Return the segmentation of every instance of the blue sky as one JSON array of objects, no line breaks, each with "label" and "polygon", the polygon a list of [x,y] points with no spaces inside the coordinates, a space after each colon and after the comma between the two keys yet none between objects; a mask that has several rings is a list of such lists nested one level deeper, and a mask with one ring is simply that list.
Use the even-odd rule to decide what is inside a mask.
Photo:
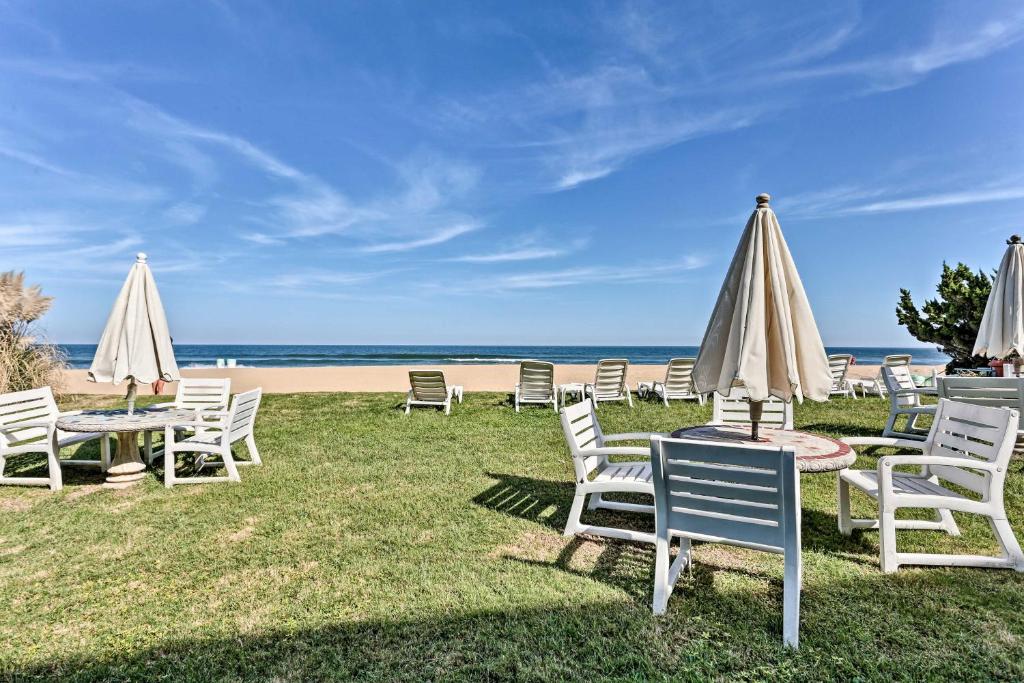
[{"label": "blue sky", "polygon": [[894,308],[901,285],[921,297],[932,294],[943,259],[994,269],[1010,232],[1020,231],[1024,182],[1024,7],[1019,3],[786,3],[784,9],[744,3],[250,2],[0,2],[0,269],[18,268],[57,299],[44,328],[58,342],[94,342],[137,250],[149,253],[176,341],[188,343],[698,344],[740,232],[759,192],[770,192],[827,345],[886,345],[912,342],[895,321]]}]

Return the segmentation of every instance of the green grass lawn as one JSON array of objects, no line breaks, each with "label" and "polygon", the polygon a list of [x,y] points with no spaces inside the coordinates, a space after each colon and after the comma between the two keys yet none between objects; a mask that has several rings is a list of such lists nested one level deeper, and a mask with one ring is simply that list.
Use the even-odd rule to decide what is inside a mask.
[{"label": "green grass lawn", "polygon": [[[633,543],[561,537],[573,490],[570,458],[555,413],[536,407],[516,415],[502,394],[470,394],[450,417],[426,408],[404,417],[399,394],[266,395],[255,432],[265,466],[242,470],[243,483],[163,488],[160,468],[140,486],[123,491],[101,490],[99,472],[66,469],[64,491],[0,487],[0,674],[9,679],[120,680],[548,680],[645,679],[814,680],[1024,680],[1024,576],[1000,570],[908,568],[887,576],[878,570],[878,534],[868,530],[844,539],[836,529],[836,474],[802,475],[804,589],[799,652],[781,647],[782,558],[715,545],[697,545],[693,572],[680,578],[665,617],[651,616],[653,548]],[[841,400],[797,407],[796,427],[840,435],[880,433],[887,408],[881,400]],[[708,420],[711,407],[641,403],[636,407],[601,407],[605,432],[671,429]],[[901,549],[996,551],[985,521],[958,515],[964,537],[956,539],[934,532],[900,532]],[[1008,480],[1011,523],[1024,532],[1024,473],[1016,462]],[[602,512],[588,514],[603,523],[653,528],[649,516]],[[869,498],[855,497],[854,515],[871,514]],[[876,457],[861,457],[858,466],[874,467]],[[97,405],[95,398],[66,405]]]}]

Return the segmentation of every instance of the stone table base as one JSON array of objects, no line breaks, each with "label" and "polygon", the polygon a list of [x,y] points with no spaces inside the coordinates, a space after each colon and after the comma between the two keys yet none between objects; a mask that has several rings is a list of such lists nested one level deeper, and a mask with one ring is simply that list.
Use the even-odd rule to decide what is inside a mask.
[{"label": "stone table base", "polygon": [[146,464],[140,459],[138,444],[138,432],[118,432],[117,437],[117,451],[116,456],[107,471],[107,476],[103,487],[110,489],[120,489],[135,485],[145,477]]}]

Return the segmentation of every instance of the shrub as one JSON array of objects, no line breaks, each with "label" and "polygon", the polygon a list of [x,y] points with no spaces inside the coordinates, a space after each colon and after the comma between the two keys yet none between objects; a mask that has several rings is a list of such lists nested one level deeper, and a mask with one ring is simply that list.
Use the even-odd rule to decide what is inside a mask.
[{"label": "shrub", "polygon": [[8,272],[0,273],[0,393],[24,390],[49,385],[57,392],[60,387],[63,370],[66,366],[64,354],[57,347],[37,340],[35,334],[35,323],[51,306],[52,298],[43,295],[39,286],[26,287],[24,283],[24,273]]},{"label": "shrub", "polygon": [[901,288],[896,313],[898,322],[906,327],[912,336],[923,342],[938,344],[938,349],[953,358],[947,366],[947,372],[955,367],[964,368],[982,367],[988,363],[988,357],[976,356],[972,353],[993,281],[991,277],[980,271],[976,273],[963,263],[958,263],[955,268],[943,263],[942,274],[937,288],[938,298],[925,301],[921,311],[917,309],[908,290]]}]

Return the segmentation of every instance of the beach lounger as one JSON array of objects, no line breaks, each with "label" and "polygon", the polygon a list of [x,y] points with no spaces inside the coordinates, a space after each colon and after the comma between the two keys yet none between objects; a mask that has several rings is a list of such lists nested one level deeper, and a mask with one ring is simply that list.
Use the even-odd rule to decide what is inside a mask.
[{"label": "beach lounger", "polygon": [[644,382],[638,382],[637,387],[638,396],[644,397],[654,394],[668,406],[670,400],[697,400],[699,404],[703,405],[706,399],[703,395],[693,392],[692,373],[696,358],[675,358],[670,360],[666,368],[666,373],[664,381]]},{"label": "beach lounger", "polygon": [[846,396],[856,399],[857,397],[854,385],[847,377],[848,371],[853,360],[853,356],[849,354],[834,354],[828,356],[829,365],[832,376],[832,387],[830,391],[830,396]]},{"label": "beach lounger", "polygon": [[550,362],[531,360],[525,360],[520,363],[519,381],[516,385],[514,396],[515,412],[519,413],[521,404],[551,404],[556,413],[558,409],[558,402],[554,379],[554,365]]},{"label": "beach lounger", "polygon": [[632,407],[631,393],[627,384],[627,373],[629,361],[625,359],[603,359],[598,362],[594,382],[585,386],[585,395],[593,400],[595,407],[604,401],[625,401]]},{"label": "beach lounger", "polygon": [[405,414],[409,415],[413,406],[426,406],[443,408],[446,415],[450,415],[452,399],[456,398],[461,405],[463,398],[463,387],[458,385],[447,386],[443,372],[434,370],[413,370],[409,372],[410,386],[405,407]]},{"label": "beach lounger", "polygon": [[[48,486],[53,492],[62,489],[62,466],[94,466],[105,472],[111,463],[109,433],[78,433],[64,432],[56,428],[56,421],[59,417],[75,414],[82,411],[60,412],[54,398],[51,388],[46,387],[0,395],[0,484],[35,486]],[[4,471],[8,458],[28,454],[46,455],[47,464],[47,477],[4,476]],[[101,453],[100,460],[59,460],[59,451],[65,447],[100,439]]]}]

